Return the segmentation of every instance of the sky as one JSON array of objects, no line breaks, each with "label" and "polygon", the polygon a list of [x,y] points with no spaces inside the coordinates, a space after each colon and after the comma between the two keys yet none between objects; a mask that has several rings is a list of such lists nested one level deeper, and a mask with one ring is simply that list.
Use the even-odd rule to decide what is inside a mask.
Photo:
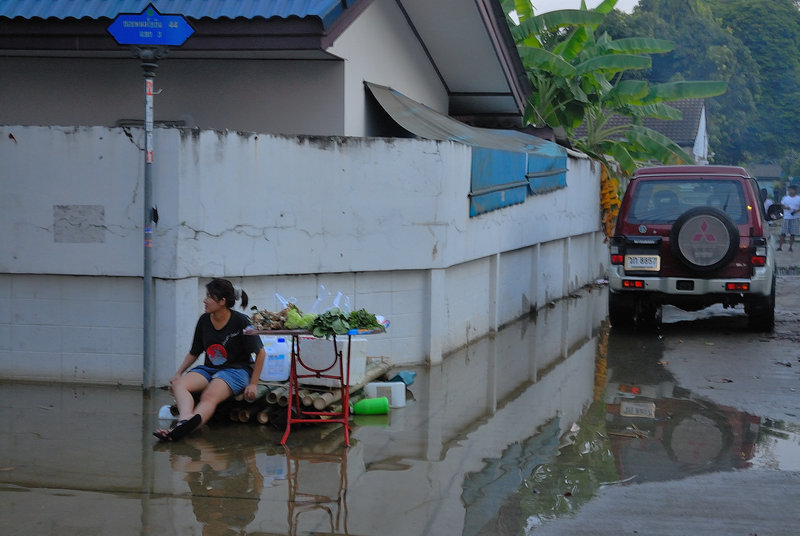
[{"label": "sky", "polygon": [[[579,9],[581,4],[581,0],[532,0],[535,15],[559,9]],[[628,13],[631,13],[633,7],[638,4],[638,0],[618,0],[615,8]],[[591,9],[597,6],[602,0],[586,0],[587,8]]]}]

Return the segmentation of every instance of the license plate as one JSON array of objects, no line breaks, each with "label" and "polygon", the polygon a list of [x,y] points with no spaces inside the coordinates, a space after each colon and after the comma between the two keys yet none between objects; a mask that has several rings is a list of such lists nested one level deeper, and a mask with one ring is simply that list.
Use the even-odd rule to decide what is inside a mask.
[{"label": "license plate", "polygon": [[660,270],[660,255],[625,255],[625,270],[635,270],[656,271]]},{"label": "license plate", "polygon": [[627,417],[636,417],[655,418],[655,403],[651,402],[642,402],[622,401],[620,405],[620,415]]}]

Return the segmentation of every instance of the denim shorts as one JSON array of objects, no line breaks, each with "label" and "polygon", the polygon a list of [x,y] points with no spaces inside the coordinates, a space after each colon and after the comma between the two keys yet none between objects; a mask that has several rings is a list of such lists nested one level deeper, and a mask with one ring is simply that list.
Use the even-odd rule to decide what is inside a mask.
[{"label": "denim shorts", "polygon": [[230,368],[218,369],[211,367],[203,366],[199,366],[190,370],[190,372],[195,372],[202,375],[210,382],[213,378],[218,378],[224,381],[231,389],[234,395],[242,393],[250,381],[251,371],[248,369]]}]

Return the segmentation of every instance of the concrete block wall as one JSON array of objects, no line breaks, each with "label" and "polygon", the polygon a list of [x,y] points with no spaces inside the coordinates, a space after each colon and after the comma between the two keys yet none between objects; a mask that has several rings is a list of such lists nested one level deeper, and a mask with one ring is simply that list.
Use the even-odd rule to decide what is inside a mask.
[{"label": "concrete block wall", "polygon": [[[456,143],[401,139],[308,138],[228,132],[155,129],[154,201],[161,215],[154,236],[156,384],[165,384],[186,354],[209,278],[226,276],[249,292],[253,306],[275,308],[275,292],[309,308],[322,288],[349,296],[352,306],[385,315],[392,323],[388,334],[370,338],[370,355],[390,357],[396,364],[435,363],[507,323],[566,294],[603,274],[602,235],[599,230],[599,169],[586,158],[570,157],[567,188],[527,198],[526,202],[472,218],[468,216],[470,147]],[[12,378],[141,385],[143,232],[141,131],[122,129],[0,126],[0,158],[4,164],[0,225],[12,231],[0,252],[0,343],[6,350],[0,358],[0,373]],[[38,157],[45,146],[47,158]]]},{"label": "concrete block wall", "polygon": [[134,278],[25,274],[13,275],[5,274],[0,277],[0,368],[4,377],[30,380],[119,384],[128,384],[142,375],[142,319],[141,280]]}]

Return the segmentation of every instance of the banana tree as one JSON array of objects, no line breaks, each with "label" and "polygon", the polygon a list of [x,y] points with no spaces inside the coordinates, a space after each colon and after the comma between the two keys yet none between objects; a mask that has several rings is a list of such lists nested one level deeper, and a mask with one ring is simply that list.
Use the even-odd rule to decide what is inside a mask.
[{"label": "banana tree", "polygon": [[[606,163],[613,157],[625,174],[630,174],[639,163],[656,160],[666,163],[692,162],[693,158],[670,139],[641,125],[643,118],[681,119],[681,112],[668,105],[669,101],[687,98],[703,98],[721,94],[727,89],[724,82],[700,82],[684,81],[653,85],[641,80],[627,80],[622,76],[628,72],[650,68],[651,64],[650,54],[670,52],[673,42],[651,38],[632,38],[613,40],[606,33],[595,37],[595,30],[605,15],[613,9],[618,0],[605,0],[593,10],[587,10],[583,0],[580,10],[559,10],[535,16],[529,0],[505,0],[503,5],[507,13],[515,11],[519,23],[510,20],[512,34],[534,90],[525,110],[526,121],[537,126],[563,127],[576,147]],[[609,126],[609,119],[614,115],[627,116],[628,124]],[[583,124],[586,128],[586,135],[575,137],[576,128]]]}]

